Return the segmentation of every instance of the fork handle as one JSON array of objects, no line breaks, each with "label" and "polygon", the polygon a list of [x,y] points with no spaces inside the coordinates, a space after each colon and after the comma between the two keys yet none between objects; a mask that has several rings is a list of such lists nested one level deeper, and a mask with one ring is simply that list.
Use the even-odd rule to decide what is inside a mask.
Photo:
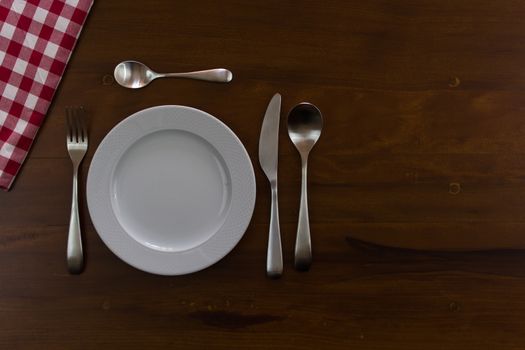
[{"label": "fork handle", "polygon": [[73,274],[78,274],[82,271],[84,263],[83,258],[83,254],[78,205],[78,165],[75,165],[73,173],[73,179],[72,200],[67,247],[67,263],[69,272]]}]

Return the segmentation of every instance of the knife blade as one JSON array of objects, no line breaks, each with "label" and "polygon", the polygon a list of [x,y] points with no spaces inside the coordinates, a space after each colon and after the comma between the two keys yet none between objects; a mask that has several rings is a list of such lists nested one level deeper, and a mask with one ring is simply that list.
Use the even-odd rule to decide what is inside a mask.
[{"label": "knife blade", "polygon": [[281,276],[283,268],[281,240],[280,233],[278,207],[277,175],[278,163],[278,149],[279,127],[281,107],[281,95],[276,93],[272,98],[268,106],[263,120],[259,143],[259,163],[270,183],[271,189],[271,209],[266,271],[268,276],[272,278],[277,278]]}]

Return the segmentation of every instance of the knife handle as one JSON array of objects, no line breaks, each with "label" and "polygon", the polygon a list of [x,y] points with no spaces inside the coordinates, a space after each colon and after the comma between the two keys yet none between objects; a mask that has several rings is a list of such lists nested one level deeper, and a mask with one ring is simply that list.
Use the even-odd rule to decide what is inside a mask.
[{"label": "knife handle", "polygon": [[278,207],[278,198],[277,185],[272,183],[271,196],[271,212],[269,234],[269,238],[267,256],[267,276],[271,278],[278,278],[282,275],[283,267],[283,263],[281,242]]}]

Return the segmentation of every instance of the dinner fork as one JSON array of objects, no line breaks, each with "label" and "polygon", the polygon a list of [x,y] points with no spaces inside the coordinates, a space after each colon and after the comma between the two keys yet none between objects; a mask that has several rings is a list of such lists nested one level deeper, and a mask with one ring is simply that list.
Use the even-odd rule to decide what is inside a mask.
[{"label": "dinner fork", "polygon": [[83,107],[66,107],[67,129],[67,149],[73,164],[73,177],[72,200],[67,247],[67,263],[69,272],[73,274],[77,274],[81,272],[84,264],[78,205],[78,168],[88,148],[88,137]]}]

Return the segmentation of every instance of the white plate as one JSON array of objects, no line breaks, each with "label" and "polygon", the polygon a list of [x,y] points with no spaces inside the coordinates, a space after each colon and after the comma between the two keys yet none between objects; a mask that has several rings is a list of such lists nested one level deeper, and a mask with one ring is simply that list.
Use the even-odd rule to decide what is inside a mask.
[{"label": "white plate", "polygon": [[242,143],[228,127],[216,118],[200,110],[182,106],[159,106],[140,111],[125,119],[111,130],[100,144],[92,160],[87,181],[87,201],[92,221],[101,239],[117,256],[134,267],[152,273],[166,275],[176,275],[194,272],[205,268],[220,260],[233,249],[243,235],[252,217],[255,200],[255,177],[250,159]]}]

